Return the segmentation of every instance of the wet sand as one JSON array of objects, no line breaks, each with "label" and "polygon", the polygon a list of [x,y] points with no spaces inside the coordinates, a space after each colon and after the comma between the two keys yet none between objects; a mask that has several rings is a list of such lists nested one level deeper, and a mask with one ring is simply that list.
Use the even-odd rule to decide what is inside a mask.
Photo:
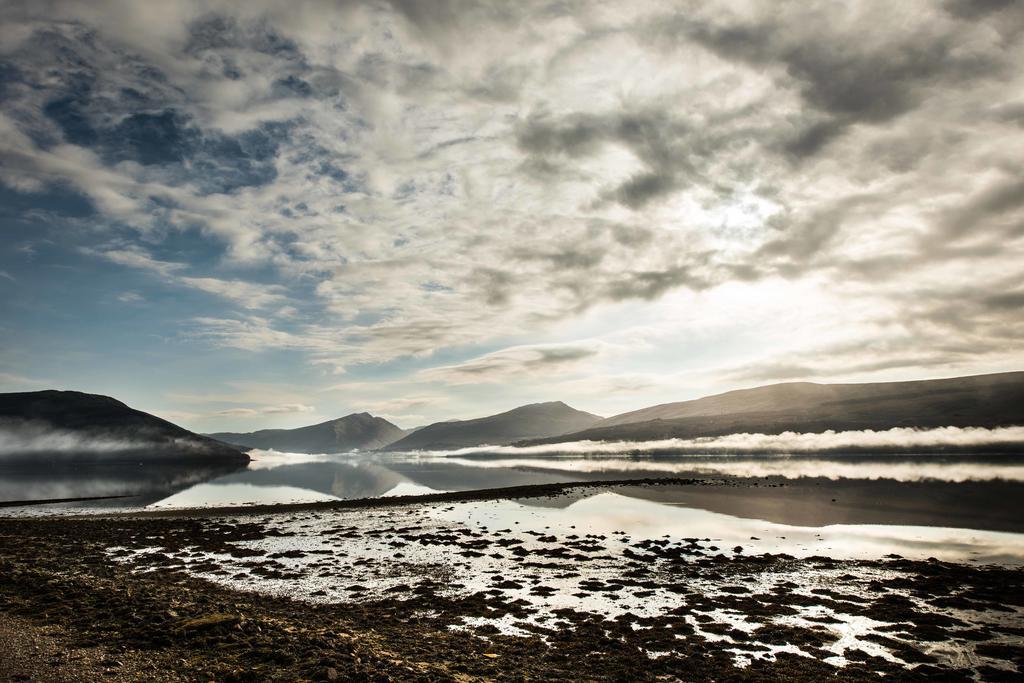
[{"label": "wet sand", "polygon": [[[853,560],[760,551],[760,538],[726,548],[696,527],[691,535],[660,537],[568,527],[532,528],[525,517],[585,499],[599,502],[624,493],[657,497],[678,486],[696,495],[739,494],[767,501],[784,489],[762,481],[672,480],[646,483],[572,485],[294,506],[79,517],[0,519],[0,614],[40,629],[61,625],[61,641],[70,647],[98,648],[129,661],[141,655],[161,664],[169,680],[589,680],[826,680],[934,680],[1015,680],[1024,674],[1024,574],[1020,569],[893,557]],[[492,521],[512,498],[529,501],[505,527]]]}]

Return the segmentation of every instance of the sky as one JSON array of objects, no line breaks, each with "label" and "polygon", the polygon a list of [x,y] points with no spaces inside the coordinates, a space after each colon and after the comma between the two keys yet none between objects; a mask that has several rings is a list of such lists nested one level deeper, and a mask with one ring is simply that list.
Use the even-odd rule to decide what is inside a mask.
[{"label": "sky", "polygon": [[408,427],[444,419],[477,417],[535,401],[560,400],[602,416],[736,388],[786,381],[874,381],[930,378],[1024,369],[1024,4],[1010,0],[795,2],[476,2],[469,0],[362,2],[7,0],[0,2],[0,392],[58,388],[105,394],[199,431],[294,427],[366,410]]}]

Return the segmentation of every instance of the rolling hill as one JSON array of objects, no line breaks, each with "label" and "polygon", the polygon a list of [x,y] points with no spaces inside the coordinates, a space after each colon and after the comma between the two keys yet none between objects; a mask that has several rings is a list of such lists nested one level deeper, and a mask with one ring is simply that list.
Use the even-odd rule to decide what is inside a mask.
[{"label": "rolling hill", "polygon": [[0,463],[37,464],[47,462],[86,462],[151,461],[166,464],[181,462],[226,463],[247,463],[248,456],[230,445],[196,434],[153,415],[134,409],[110,397],[73,391],[43,391],[0,394]]},{"label": "rolling hill", "polygon": [[222,432],[206,435],[215,439],[247,448],[271,449],[281,451],[301,453],[337,453],[355,450],[371,450],[381,448],[403,437],[409,433],[384,419],[364,412],[353,414],[318,424],[292,429],[270,429],[247,433]]},{"label": "rolling hill", "polygon": [[601,420],[599,416],[574,409],[561,401],[526,405],[498,414],[476,419],[441,422],[428,425],[389,445],[384,449],[389,451],[412,450],[441,450],[483,445],[496,445],[510,443],[524,439],[553,436],[588,428]]},{"label": "rolling hill", "polygon": [[819,433],[828,430],[882,430],[897,427],[931,428],[948,426],[989,428],[1024,424],[1024,371],[946,379],[879,383],[848,384],[786,383],[728,392],[699,399],[658,405],[609,417],[584,430],[525,442],[531,444],[587,440],[602,441],[641,441],[672,438],[693,438],[745,432],[775,434],[787,431]]}]

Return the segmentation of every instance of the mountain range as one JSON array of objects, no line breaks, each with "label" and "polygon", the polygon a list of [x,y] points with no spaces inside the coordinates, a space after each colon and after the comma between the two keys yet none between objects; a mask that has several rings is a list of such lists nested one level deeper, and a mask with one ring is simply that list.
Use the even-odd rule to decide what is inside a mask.
[{"label": "mountain range", "polygon": [[401,439],[409,433],[383,418],[361,412],[313,425],[291,429],[269,429],[246,433],[223,432],[208,434],[210,438],[243,447],[302,453],[337,453],[358,450],[372,450],[381,448]]},{"label": "mountain range", "polygon": [[693,438],[742,433],[778,434],[786,431],[816,433],[828,430],[885,430],[898,427],[930,428],[947,426],[992,428],[1024,424],[1024,371],[945,379],[879,383],[844,384],[786,383],[733,391],[689,401],[662,404],[609,417],[583,430],[524,442],[530,444],[578,441],[642,441],[672,438]]},{"label": "mountain range", "polygon": [[784,383],[723,393],[694,400],[662,404],[605,418],[575,409],[559,401],[529,404],[502,413],[474,419],[438,422],[413,430],[404,430],[385,419],[363,412],[296,429],[271,429],[245,433],[222,432],[201,436],[108,397],[69,391],[48,391],[0,394],[0,457],[4,462],[77,457],[112,459],[164,458],[243,462],[248,458],[240,450],[255,448],[304,453],[330,453],[378,450],[392,451],[447,450],[487,445],[531,445],[585,441],[647,441],[660,439],[709,437],[740,433],[778,434],[784,432],[820,433],[829,430],[885,430],[897,427],[929,428],[950,426],[993,428],[1024,424],[1024,371],[946,379],[856,384]]}]

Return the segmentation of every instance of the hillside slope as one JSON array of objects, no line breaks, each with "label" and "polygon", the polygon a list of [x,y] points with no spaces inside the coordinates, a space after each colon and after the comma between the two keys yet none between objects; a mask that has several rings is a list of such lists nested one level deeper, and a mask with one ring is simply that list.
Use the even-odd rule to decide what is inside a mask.
[{"label": "hillside slope", "polygon": [[211,438],[244,447],[303,453],[337,453],[355,450],[371,450],[383,447],[405,436],[408,433],[385,419],[364,412],[353,414],[318,424],[292,429],[270,429],[247,433],[233,433],[227,432],[208,434]]},{"label": "hillside slope", "polygon": [[729,392],[694,400],[659,405],[610,417],[585,430],[529,442],[550,443],[584,440],[625,441],[716,436],[740,432],[777,434],[785,431],[812,432],[873,429],[878,430],[900,427],[927,428],[949,426],[997,427],[1024,424],[1024,371],[946,379],[900,382],[847,384],[787,383]]},{"label": "hillside slope", "polygon": [[562,402],[547,402],[522,406],[506,412],[477,419],[435,423],[422,428],[387,446],[385,450],[442,450],[473,446],[505,444],[524,439],[553,436],[590,427],[602,419],[598,416],[574,409]]},{"label": "hillside slope", "polygon": [[134,409],[110,397],[73,391],[43,391],[0,394],[0,463],[37,463],[49,461],[158,461],[162,463],[197,461],[246,463],[250,458],[236,448],[207,437],[196,434],[153,415]]}]

